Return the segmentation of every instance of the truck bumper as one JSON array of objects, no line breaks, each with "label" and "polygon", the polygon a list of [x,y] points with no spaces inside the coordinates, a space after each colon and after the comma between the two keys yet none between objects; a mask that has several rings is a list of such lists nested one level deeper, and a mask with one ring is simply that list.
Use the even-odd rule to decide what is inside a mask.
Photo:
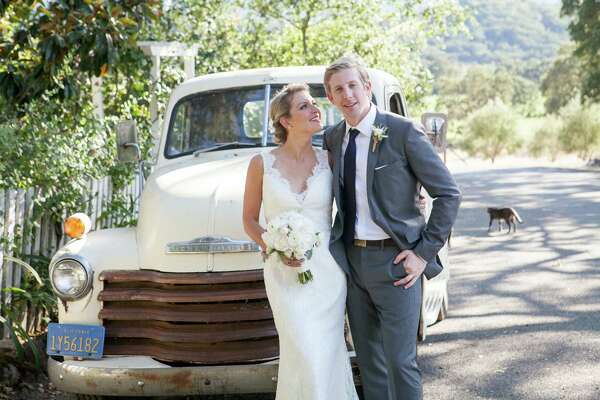
[{"label": "truck bumper", "polygon": [[258,364],[217,366],[172,367],[160,363],[149,357],[123,357],[107,358],[96,361],[78,361],[66,360],[61,362],[49,357],[48,362],[48,374],[51,382],[61,391],[81,394],[115,396],[140,396],[188,395],[252,393],[266,393],[275,392],[277,380],[278,360]]}]

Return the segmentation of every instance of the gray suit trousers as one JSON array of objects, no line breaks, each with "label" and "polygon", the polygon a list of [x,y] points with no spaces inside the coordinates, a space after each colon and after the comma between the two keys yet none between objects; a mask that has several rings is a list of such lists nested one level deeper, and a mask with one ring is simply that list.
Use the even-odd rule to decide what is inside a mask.
[{"label": "gray suit trousers", "polygon": [[421,374],[416,361],[416,344],[422,292],[420,280],[408,289],[393,286],[393,282],[406,276],[402,263],[396,265],[392,262],[399,252],[398,248],[390,247],[383,248],[364,248],[352,246],[345,249],[350,266],[348,281],[347,307],[352,335],[359,362],[365,400],[422,400]]}]

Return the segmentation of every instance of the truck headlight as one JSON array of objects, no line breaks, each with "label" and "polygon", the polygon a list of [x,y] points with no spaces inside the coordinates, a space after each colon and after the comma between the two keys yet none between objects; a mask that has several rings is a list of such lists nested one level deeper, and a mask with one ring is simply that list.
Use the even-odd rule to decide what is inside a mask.
[{"label": "truck headlight", "polygon": [[64,255],[51,264],[49,272],[50,274],[50,281],[54,291],[62,300],[76,300],[81,298],[87,294],[92,287],[93,279],[93,271],[90,264],[83,257],[76,255]]}]

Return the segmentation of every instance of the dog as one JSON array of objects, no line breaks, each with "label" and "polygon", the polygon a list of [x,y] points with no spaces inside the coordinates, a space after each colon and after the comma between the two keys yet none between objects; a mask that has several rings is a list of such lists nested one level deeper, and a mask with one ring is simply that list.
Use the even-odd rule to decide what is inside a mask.
[{"label": "dog", "polygon": [[498,231],[502,231],[502,221],[505,221],[508,226],[508,230],[507,234],[511,232],[511,227],[513,227],[515,233],[517,229],[516,221],[523,224],[523,221],[517,212],[514,208],[493,208],[491,207],[487,209],[490,219],[488,228],[488,232],[490,232],[494,220],[498,220]]}]

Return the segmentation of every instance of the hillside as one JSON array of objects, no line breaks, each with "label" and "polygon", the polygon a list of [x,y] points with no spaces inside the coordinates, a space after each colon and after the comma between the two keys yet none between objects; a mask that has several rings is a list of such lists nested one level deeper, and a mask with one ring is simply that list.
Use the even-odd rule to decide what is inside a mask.
[{"label": "hillside", "polygon": [[[467,24],[471,36],[464,34],[431,43],[428,59],[434,63],[443,62],[447,64],[449,59],[452,63],[465,64],[493,64],[507,67],[533,79],[539,79],[540,68],[553,59],[559,47],[570,39],[566,30],[568,21],[559,17],[561,4],[559,0],[525,0],[518,2],[511,0],[460,0],[461,4],[470,9],[474,19]],[[527,68],[537,70],[526,73]]]}]

